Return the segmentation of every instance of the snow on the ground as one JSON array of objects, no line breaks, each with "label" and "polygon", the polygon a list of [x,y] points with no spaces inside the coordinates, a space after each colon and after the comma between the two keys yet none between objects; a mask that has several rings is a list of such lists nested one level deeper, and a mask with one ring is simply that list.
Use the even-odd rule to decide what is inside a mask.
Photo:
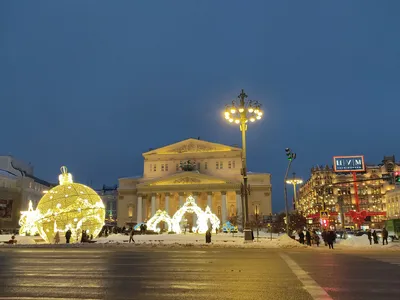
[{"label": "snow on the ground", "polygon": [[[36,244],[34,237],[26,236],[21,236],[15,235],[15,239],[17,240],[17,244],[21,244],[28,245]],[[0,235],[0,245],[11,240],[12,235]],[[39,238],[40,240],[40,236],[35,238]]]},{"label": "snow on the ground", "polygon": [[350,248],[368,250],[390,249],[395,250],[400,250],[400,244],[399,242],[395,243],[391,242],[389,238],[389,243],[390,244],[382,246],[382,241],[380,238],[378,244],[374,244],[373,241],[371,246],[368,239],[365,235],[363,236],[354,236],[347,238],[349,239],[342,240],[338,240],[337,239],[339,248],[347,249]]},{"label": "snow on the ground", "polygon": [[[116,234],[112,234],[107,237],[102,237],[95,239],[93,244],[68,244],[61,243],[58,247],[112,247],[168,247],[172,248],[179,247],[205,247],[228,248],[277,248],[286,249],[291,248],[316,249],[320,250],[327,249],[322,243],[318,248],[315,246],[309,247],[300,243],[284,234],[278,235],[273,233],[272,240],[269,233],[260,232],[258,241],[255,233],[255,241],[245,242],[243,238],[243,234],[238,233],[233,235],[225,233],[212,234],[212,244],[205,244],[205,234],[195,234],[191,233],[185,234],[172,234],[138,235],[134,235],[135,244],[129,244],[129,235]],[[356,249],[369,250],[400,250],[400,243],[393,243],[389,242],[389,245],[382,246],[381,242],[376,245],[369,245],[369,241],[365,235],[360,237],[352,237],[346,240],[338,240],[334,248],[346,250]],[[31,247],[35,244],[35,247],[50,247],[55,245],[46,245],[40,237],[27,237],[16,235],[17,245],[7,245],[2,242],[11,240],[11,235],[0,235],[0,246],[13,247]]]}]

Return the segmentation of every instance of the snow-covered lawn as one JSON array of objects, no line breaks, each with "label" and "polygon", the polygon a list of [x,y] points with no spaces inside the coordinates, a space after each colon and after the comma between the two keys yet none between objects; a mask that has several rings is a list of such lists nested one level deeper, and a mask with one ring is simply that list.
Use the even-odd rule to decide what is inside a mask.
[{"label": "snow-covered lawn", "polygon": [[[149,235],[134,235],[135,244],[129,242],[129,235],[113,234],[107,237],[103,237],[95,239],[93,244],[73,244],[67,245],[62,243],[58,247],[131,247],[190,247],[245,248],[294,248],[313,249],[320,250],[327,249],[322,242],[319,247],[314,246],[310,247],[303,245],[283,234],[279,235],[273,233],[272,240],[270,234],[261,232],[257,241],[256,235],[254,242],[244,242],[242,234],[212,234],[212,244],[205,244],[205,235],[195,234],[171,234]],[[389,245],[382,246],[382,244],[373,245],[369,245],[369,241],[365,235],[360,237],[352,237],[345,240],[338,239],[336,244],[334,245],[335,249],[352,250],[393,250],[400,251],[400,243],[393,243],[389,242]],[[9,245],[2,243],[11,239],[11,235],[0,235],[0,246],[9,247],[51,247],[52,245],[45,244],[39,237],[30,237],[16,236],[17,245]]]}]

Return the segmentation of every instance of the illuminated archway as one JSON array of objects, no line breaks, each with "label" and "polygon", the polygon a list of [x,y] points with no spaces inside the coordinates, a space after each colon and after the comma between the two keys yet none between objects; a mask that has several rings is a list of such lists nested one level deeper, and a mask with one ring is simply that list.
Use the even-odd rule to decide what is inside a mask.
[{"label": "illuminated archway", "polygon": [[156,232],[160,232],[160,229],[156,227],[160,222],[165,221],[163,222],[167,223],[168,228],[168,232],[171,232],[172,230],[172,222],[171,218],[166,211],[164,211],[158,210],[152,218],[151,217],[147,223],[147,225],[148,229]]},{"label": "illuminated archway", "polygon": [[218,217],[213,213],[212,212],[208,205],[204,213],[205,217],[205,221],[208,228],[208,222],[210,222],[212,226],[212,231],[215,232],[219,229],[220,225],[220,221]]},{"label": "illuminated archway", "polygon": [[172,230],[178,234],[182,232],[180,227],[180,223],[184,214],[187,212],[190,213],[195,213],[197,216],[196,226],[193,226],[192,230],[193,232],[204,233],[208,230],[208,221],[210,221],[212,225],[212,230],[215,231],[219,226],[220,222],[217,216],[211,212],[210,208],[208,206],[205,213],[195,202],[195,199],[191,196],[189,196],[186,201],[184,205],[176,212],[172,218]]}]

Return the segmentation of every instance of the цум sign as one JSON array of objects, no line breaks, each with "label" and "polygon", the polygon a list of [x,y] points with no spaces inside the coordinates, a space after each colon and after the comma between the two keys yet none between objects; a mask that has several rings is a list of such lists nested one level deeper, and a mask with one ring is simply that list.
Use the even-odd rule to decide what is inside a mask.
[{"label": "\u0446\u0443\u043c sign", "polygon": [[340,172],[338,173],[347,172],[365,172],[364,157],[363,155],[358,155],[356,156],[337,156],[333,157],[334,169],[335,172]]}]

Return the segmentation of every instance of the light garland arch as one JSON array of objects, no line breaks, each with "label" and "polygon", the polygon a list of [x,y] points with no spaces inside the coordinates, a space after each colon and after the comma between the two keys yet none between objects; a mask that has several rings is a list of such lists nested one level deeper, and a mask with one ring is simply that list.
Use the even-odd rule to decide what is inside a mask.
[{"label": "light garland arch", "polygon": [[212,226],[212,232],[216,233],[220,226],[220,221],[217,216],[213,213],[212,214],[211,210],[209,206],[207,206],[205,212],[204,211],[205,219],[208,228],[208,222],[210,222]]},{"label": "light garland arch", "polygon": [[168,232],[171,232],[172,230],[173,224],[171,218],[166,211],[164,211],[158,210],[152,218],[151,217],[147,223],[147,225],[148,229],[153,231],[156,232],[160,232],[160,228],[157,228],[157,226],[160,222],[165,221],[163,222],[167,223],[168,228]]}]

